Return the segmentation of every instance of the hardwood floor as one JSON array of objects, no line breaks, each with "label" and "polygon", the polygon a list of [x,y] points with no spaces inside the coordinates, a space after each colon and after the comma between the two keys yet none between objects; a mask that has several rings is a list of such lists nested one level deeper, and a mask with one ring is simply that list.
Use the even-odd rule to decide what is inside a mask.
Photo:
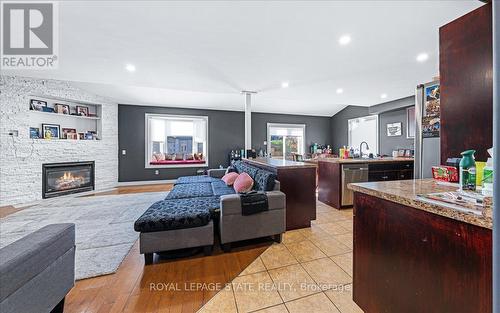
[{"label": "hardwood floor", "polygon": [[77,281],[74,287],[66,297],[65,312],[195,312],[217,293],[217,290],[207,290],[207,288],[191,288],[191,283],[198,284],[204,284],[208,287],[228,283],[261,254],[271,243],[266,242],[238,248],[229,253],[224,253],[217,248],[212,256],[205,257],[201,253],[193,257],[170,260],[155,260],[155,264],[144,266],[144,259],[139,253],[138,241],[131,250],[115,274]]},{"label": "hardwood floor", "polygon": [[[78,312],[195,312],[218,292],[209,288],[223,285],[230,282],[244,269],[257,258],[272,243],[270,240],[247,243],[235,247],[231,253],[223,253],[216,242],[213,255],[206,257],[201,253],[191,257],[168,260],[160,259],[156,255],[155,264],[144,266],[144,258],[139,252],[139,245],[137,241],[115,274],[77,281],[74,288],[70,291],[66,298],[65,313]],[[113,191],[94,194],[90,196],[133,193],[170,190],[171,185],[161,185],[135,186],[120,187]],[[199,284],[197,289],[190,283]]]},{"label": "hardwood floor", "polygon": [[154,184],[152,185],[140,185],[122,186],[115,188],[111,191],[101,192],[94,193],[86,196],[98,196],[104,195],[127,194],[135,193],[150,192],[156,192],[167,191],[172,190],[173,184]]}]

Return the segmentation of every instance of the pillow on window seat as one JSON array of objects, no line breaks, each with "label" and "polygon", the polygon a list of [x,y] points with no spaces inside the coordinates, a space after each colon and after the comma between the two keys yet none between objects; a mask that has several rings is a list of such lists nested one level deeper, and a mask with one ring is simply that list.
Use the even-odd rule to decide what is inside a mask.
[{"label": "pillow on window seat", "polygon": [[192,154],[186,154],[185,157],[186,160],[193,160],[194,158]]},{"label": "pillow on window seat", "polygon": [[175,155],[165,153],[165,160],[173,160],[175,157]]},{"label": "pillow on window seat", "polygon": [[175,154],[175,159],[176,161],[180,160],[184,160],[184,155],[179,153]]},{"label": "pillow on window seat", "polygon": [[153,160],[160,161],[165,160],[165,157],[163,153],[154,153],[153,156]]}]

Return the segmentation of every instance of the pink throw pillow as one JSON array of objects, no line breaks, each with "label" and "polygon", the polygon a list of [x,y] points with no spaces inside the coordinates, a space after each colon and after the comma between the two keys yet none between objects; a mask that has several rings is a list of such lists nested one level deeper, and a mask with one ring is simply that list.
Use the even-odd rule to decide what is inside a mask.
[{"label": "pink throw pillow", "polygon": [[232,173],[228,173],[223,176],[222,179],[226,184],[228,186],[229,186],[233,185],[237,178],[238,178],[239,174],[234,172],[230,172]]},{"label": "pink throw pillow", "polygon": [[253,186],[254,182],[253,180],[247,173],[243,172],[244,173],[239,174],[233,186],[236,192],[241,193],[247,192],[251,190]]},{"label": "pink throw pillow", "polygon": [[154,156],[153,157],[154,161],[161,161],[165,160],[163,153],[156,153],[152,155]]}]

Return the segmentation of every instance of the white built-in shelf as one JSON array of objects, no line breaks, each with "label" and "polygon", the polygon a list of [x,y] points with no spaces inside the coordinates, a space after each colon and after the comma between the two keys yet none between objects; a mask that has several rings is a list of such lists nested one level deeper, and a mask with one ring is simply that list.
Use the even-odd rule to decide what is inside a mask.
[{"label": "white built-in shelf", "polygon": [[[98,103],[91,103],[86,101],[63,98],[49,95],[37,94],[31,94],[26,104],[29,114],[29,127],[38,128],[39,133],[43,135],[43,125],[59,125],[60,136],[62,136],[64,129],[74,129],[78,133],[84,133],[91,132],[97,135],[98,140],[83,140],[61,139],[45,139],[41,138],[37,140],[44,141],[70,142],[81,141],[99,141],[102,137],[102,121],[103,105]],[[71,113],[75,113],[77,106],[87,107],[89,112],[96,116],[84,116],[58,113],[56,112],[48,112],[33,110],[30,104],[31,99],[47,102],[47,107],[54,108],[58,104],[68,105]]]},{"label": "white built-in shelf", "polygon": [[61,117],[77,118],[81,119],[94,120],[99,120],[102,118],[98,117],[91,117],[74,115],[57,113],[50,112],[46,112],[33,110],[29,110],[30,114],[31,113],[46,115]]}]

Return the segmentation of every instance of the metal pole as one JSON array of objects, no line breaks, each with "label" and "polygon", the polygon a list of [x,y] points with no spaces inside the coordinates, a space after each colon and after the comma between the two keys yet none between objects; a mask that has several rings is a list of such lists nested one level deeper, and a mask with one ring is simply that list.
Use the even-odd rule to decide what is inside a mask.
[{"label": "metal pole", "polygon": [[500,15],[500,0],[492,0],[493,12],[493,73],[493,124],[494,168],[494,187],[493,202],[494,206],[493,219],[493,313],[500,313],[500,237],[500,152],[500,70],[500,22],[497,20]]}]

